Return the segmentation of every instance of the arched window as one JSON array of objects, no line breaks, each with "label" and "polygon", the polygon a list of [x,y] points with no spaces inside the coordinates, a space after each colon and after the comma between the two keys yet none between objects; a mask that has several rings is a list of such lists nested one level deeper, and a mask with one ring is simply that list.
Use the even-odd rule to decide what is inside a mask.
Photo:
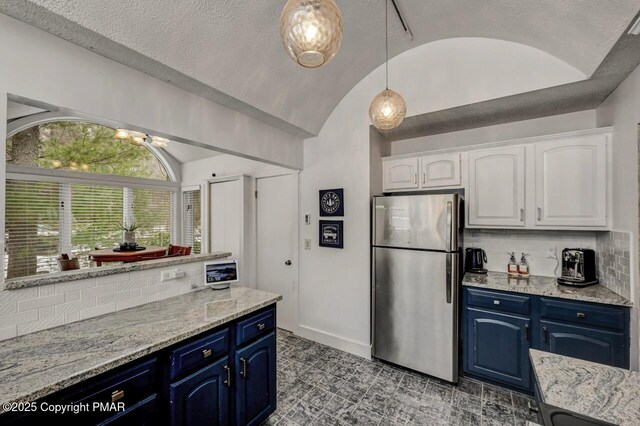
[{"label": "arched window", "polygon": [[147,246],[169,246],[174,231],[175,196],[178,185],[170,180],[171,175],[149,145],[138,145],[114,138],[115,129],[84,121],[54,121],[35,125],[7,137],[6,159],[7,167],[5,219],[5,278],[11,278],[59,271],[57,258],[63,254],[78,257],[81,267],[90,267],[91,263],[86,253],[97,248],[112,248],[122,241],[122,226],[138,225],[137,243]]}]

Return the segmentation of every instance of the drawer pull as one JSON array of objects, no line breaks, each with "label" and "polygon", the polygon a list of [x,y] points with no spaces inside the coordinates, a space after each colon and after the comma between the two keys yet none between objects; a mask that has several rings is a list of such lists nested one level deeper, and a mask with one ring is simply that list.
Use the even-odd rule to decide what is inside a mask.
[{"label": "drawer pull", "polygon": [[501,302],[498,300],[494,300],[493,303],[495,305],[500,305]]},{"label": "drawer pull", "polygon": [[577,318],[582,319],[586,318],[586,314],[578,312],[577,314]]},{"label": "drawer pull", "polygon": [[231,371],[229,367],[228,366],[224,366],[224,369],[226,373],[226,379],[224,382],[224,383],[227,387],[231,387]]},{"label": "drawer pull", "polygon": [[116,390],[112,392],[111,396],[111,400],[112,402],[116,402],[124,397],[124,390]]},{"label": "drawer pull", "polygon": [[240,360],[242,364],[241,376],[246,379],[247,377],[247,363],[246,359],[242,358],[240,358]]},{"label": "drawer pull", "polygon": [[266,325],[263,323],[259,323],[257,324],[256,325],[257,329],[261,331],[265,329]]},{"label": "drawer pull", "polygon": [[206,349],[202,351],[203,355],[203,358],[206,358],[212,355],[212,353],[211,349]]}]

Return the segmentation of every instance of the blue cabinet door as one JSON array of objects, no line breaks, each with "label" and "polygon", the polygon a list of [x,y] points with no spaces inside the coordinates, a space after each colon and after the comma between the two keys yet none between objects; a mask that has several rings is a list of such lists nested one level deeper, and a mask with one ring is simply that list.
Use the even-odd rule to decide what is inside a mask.
[{"label": "blue cabinet door", "polygon": [[575,325],[571,325],[549,321],[540,321],[541,344],[542,350],[562,355],[623,368],[628,368],[626,357],[625,336],[623,332],[614,332]]},{"label": "blue cabinet door", "polygon": [[228,362],[230,358],[226,357],[201,369],[177,382],[170,385],[170,418],[172,426],[194,426],[205,425],[216,426],[228,425],[230,412],[229,399],[229,389],[228,382],[230,375]]},{"label": "blue cabinet door", "polygon": [[483,376],[504,383],[527,389],[530,387],[530,364],[528,354],[528,350],[530,346],[529,337],[530,320],[522,317],[473,309],[467,309],[467,329],[468,349],[471,353],[467,355],[467,372]]},{"label": "blue cabinet door", "polygon": [[260,425],[276,408],[276,342],[275,331],[241,349],[236,351],[235,359],[236,393],[236,403],[235,416],[237,425]]}]

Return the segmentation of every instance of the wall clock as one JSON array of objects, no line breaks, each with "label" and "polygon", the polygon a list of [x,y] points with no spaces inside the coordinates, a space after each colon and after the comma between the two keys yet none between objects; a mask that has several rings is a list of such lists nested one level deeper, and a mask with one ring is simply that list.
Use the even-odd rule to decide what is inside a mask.
[{"label": "wall clock", "polygon": [[343,188],[337,189],[321,190],[319,192],[320,216],[344,216],[344,207]]}]

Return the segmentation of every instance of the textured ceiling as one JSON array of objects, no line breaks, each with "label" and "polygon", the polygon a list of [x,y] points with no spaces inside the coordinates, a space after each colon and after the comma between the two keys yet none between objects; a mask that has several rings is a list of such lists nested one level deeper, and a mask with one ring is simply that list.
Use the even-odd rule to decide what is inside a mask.
[{"label": "textured ceiling", "polygon": [[[0,3],[0,12],[13,16],[103,55],[289,131],[302,135],[317,134],[330,113],[351,88],[384,61],[383,0],[338,0],[345,22],[344,41],[340,52],[330,64],[319,69],[308,70],[295,65],[284,52],[279,38],[278,19],[285,0],[146,0],[126,1],[104,0],[15,0]],[[395,15],[390,14],[390,56],[425,43],[451,37],[488,37],[522,43],[550,53],[590,76],[602,61],[638,10],[638,0],[398,0],[415,38],[411,41],[405,36]]]}]

